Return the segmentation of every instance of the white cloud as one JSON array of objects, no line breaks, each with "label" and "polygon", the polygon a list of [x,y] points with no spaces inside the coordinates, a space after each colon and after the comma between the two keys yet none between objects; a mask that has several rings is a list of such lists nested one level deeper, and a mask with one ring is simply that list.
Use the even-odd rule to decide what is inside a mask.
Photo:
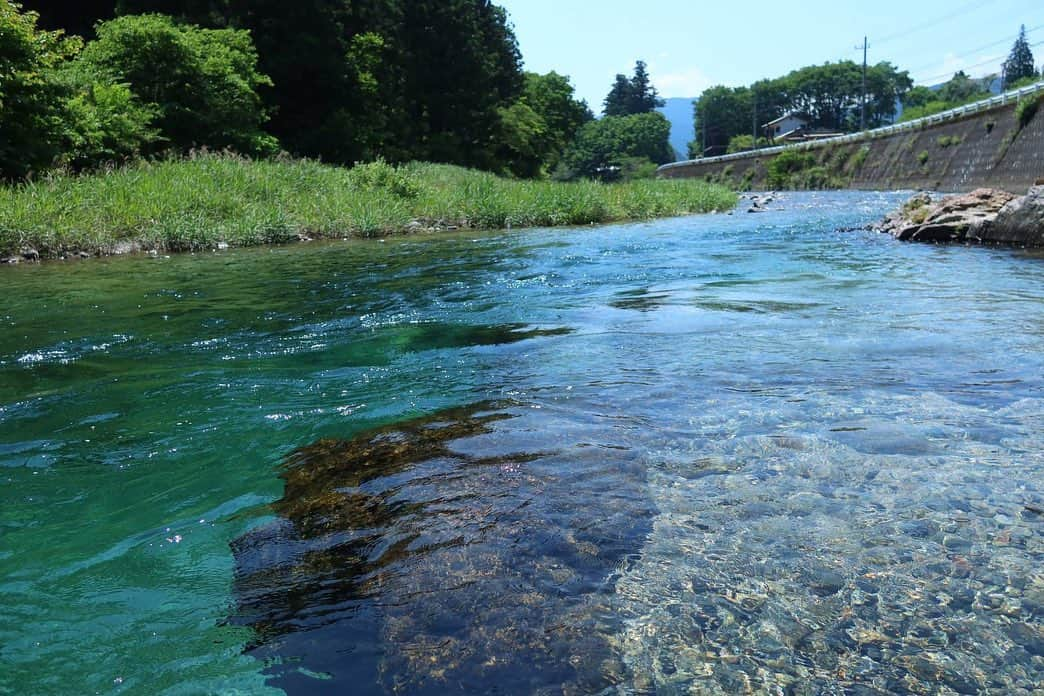
[{"label": "white cloud", "polygon": [[658,73],[653,72],[653,82],[662,97],[697,97],[706,89],[712,85],[711,79],[698,68],[690,68],[679,72]]}]

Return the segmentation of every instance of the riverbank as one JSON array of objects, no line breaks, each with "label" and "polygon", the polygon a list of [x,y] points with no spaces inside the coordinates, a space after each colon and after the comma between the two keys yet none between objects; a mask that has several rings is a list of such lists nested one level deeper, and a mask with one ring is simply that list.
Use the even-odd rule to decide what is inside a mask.
[{"label": "riverbank", "polygon": [[279,243],[305,239],[388,236],[401,233],[462,228],[498,229],[523,227],[579,225],[654,218],[732,209],[738,198],[728,189],[703,182],[640,181],[609,185],[592,182],[566,183],[510,180],[449,165],[417,163],[396,167],[380,162],[347,169],[304,160],[253,161],[229,155],[208,153],[185,159],[135,163],[110,171],[80,176],[57,176],[0,190],[0,257],[18,260],[83,257],[150,250],[179,251]]}]

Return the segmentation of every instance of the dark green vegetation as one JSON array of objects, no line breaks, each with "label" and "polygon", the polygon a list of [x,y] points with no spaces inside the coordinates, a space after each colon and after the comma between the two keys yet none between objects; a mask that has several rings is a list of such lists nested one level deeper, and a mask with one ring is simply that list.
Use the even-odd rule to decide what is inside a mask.
[{"label": "dark green vegetation", "polygon": [[[974,80],[961,71],[940,88],[914,87],[909,74],[886,61],[867,67],[865,105],[863,99],[862,66],[851,60],[802,68],[779,78],[761,80],[747,87],[733,88],[718,86],[705,90],[694,104],[696,139],[689,146],[689,158],[753,149],[756,130],[760,139],[762,125],[786,114],[794,114],[805,118],[814,131],[851,132],[858,131],[863,120],[867,129],[891,124],[895,119],[897,100],[904,105],[900,122],[928,116],[991,96],[990,87],[999,79],[997,74]],[[1013,89],[1036,82],[1040,77],[1023,26],[1001,73],[1003,89]],[[759,140],[758,145],[773,143]]]},{"label": "dark green vegetation", "polygon": [[1003,87],[1007,90],[1018,85],[1021,81],[1038,79],[1040,74],[1036,69],[1033,55],[1026,37],[1025,25],[1022,25],[1017,38],[1008,56],[1003,65]]},{"label": "dark green vegetation", "polygon": [[573,143],[567,148],[555,173],[555,179],[597,178],[606,181],[648,178],[654,175],[657,166],[674,160],[674,154],[669,142],[671,124],[664,115],[654,110],[665,104],[651,84],[644,61],[638,60],[631,78],[618,74],[612,87],[604,102],[604,117],[596,121],[589,121],[580,128]]},{"label": "dark green vegetation", "polygon": [[557,175],[565,179],[581,177],[599,177],[605,179],[626,178],[644,178],[652,175],[657,165],[673,161],[673,153],[668,143],[670,122],[658,111],[624,116],[608,116],[588,123],[579,131],[575,140],[565,153]]},{"label": "dark green vegetation", "polygon": [[[262,108],[270,117],[266,129],[289,153],[348,164],[383,156],[393,161],[420,160],[443,161],[493,170],[504,166],[497,154],[507,125],[500,112],[516,103],[525,91],[520,55],[504,9],[483,0],[364,0],[297,3],[229,0],[112,0],[107,3],[32,3],[28,8],[39,10],[46,25],[87,33],[94,20],[159,12],[184,25],[248,31],[257,52],[257,70],[265,84],[257,83]],[[177,70],[185,69],[185,54],[174,51],[170,43],[151,38],[136,45],[124,44],[125,48]],[[131,88],[140,93],[142,87],[131,79]]]},{"label": "dark green vegetation", "polygon": [[1020,101],[1017,106],[1015,112],[1017,125],[1019,130],[1027,126],[1037,113],[1041,102],[1044,98],[1040,96],[1036,96]]},{"label": "dark green vegetation", "polygon": [[[164,152],[185,153],[194,148],[227,149],[257,157],[280,152],[345,165],[380,159],[396,163],[426,161],[455,164],[522,178],[650,175],[655,165],[671,159],[666,143],[649,146],[645,141],[649,128],[610,123],[594,149],[590,134],[569,154],[570,166],[559,166],[577,134],[594,116],[564,75],[523,73],[521,56],[505,10],[486,0],[334,0],[301,4],[231,0],[113,0],[73,4],[29,2],[45,30],[35,28],[35,14],[8,0],[0,0],[4,40],[18,43],[0,54],[0,74],[22,75],[4,90],[25,92],[12,107],[0,102],[0,119],[19,124],[0,163],[0,178],[20,179],[55,166],[77,170]],[[606,101],[607,117],[647,114],[661,104],[642,60],[637,62],[633,78],[620,77]]]},{"label": "dark green vegetation", "polygon": [[624,74],[617,74],[612,89],[603,102],[605,116],[624,116],[649,113],[664,105],[664,100],[659,98],[657,91],[651,84],[645,61],[640,60],[636,62],[633,76],[629,80]]},{"label": "dark green vegetation", "polygon": [[[811,127],[835,131],[853,131],[859,128],[862,90],[862,66],[850,60],[802,68],[779,78],[761,80],[748,87],[733,88],[718,86],[705,90],[695,103],[696,139],[690,146],[690,157],[697,157],[705,153],[724,154],[732,138],[741,135],[753,137],[753,129],[788,113],[801,114],[808,118]],[[906,71],[900,71],[887,61],[868,67],[867,78],[866,122],[870,128],[890,122],[896,101],[912,87],[912,81]]]},{"label": "dark green vegetation", "polygon": [[949,81],[937,89],[919,86],[912,89],[903,96],[904,110],[898,122],[905,122],[922,118],[970,103],[991,97],[990,84],[996,79],[994,75],[979,79],[972,79],[962,71],[958,71]]},{"label": "dark green vegetation", "polygon": [[[123,0],[77,4],[38,3],[43,19],[10,0],[0,0],[0,177],[15,186],[0,190],[0,255],[59,256],[72,252],[101,253],[134,249],[189,249],[282,241],[298,237],[369,236],[425,228],[584,224],[725,209],[735,201],[727,191],[691,184],[646,183],[613,187],[569,180],[651,178],[657,165],[671,160],[668,121],[652,110],[660,103],[643,62],[606,103],[611,114],[598,122],[564,75],[526,73],[505,10],[485,0],[344,0],[299,4],[229,0]],[[539,180],[553,175],[559,183],[510,181],[493,175]],[[350,170],[317,164],[317,160],[357,166]]]},{"label": "dark green vegetation", "polygon": [[253,161],[228,155],[203,154],[187,159],[136,162],[120,169],[81,176],[56,176],[0,189],[0,257],[31,248],[48,258],[73,252],[104,253],[134,248],[182,250],[281,242],[306,237],[378,236],[404,231],[458,227],[489,228],[571,225],[650,218],[727,209],[735,205],[735,195],[726,189],[692,181],[640,181],[608,185],[596,182],[514,181],[449,165],[413,164],[396,167],[380,161],[347,169],[306,160]]}]

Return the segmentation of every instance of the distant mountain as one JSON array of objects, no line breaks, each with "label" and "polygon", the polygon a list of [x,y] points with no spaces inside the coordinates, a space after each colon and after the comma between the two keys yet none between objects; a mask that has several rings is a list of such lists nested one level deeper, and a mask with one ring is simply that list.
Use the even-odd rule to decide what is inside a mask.
[{"label": "distant mountain", "polygon": [[687,159],[688,145],[695,137],[695,132],[693,116],[693,98],[670,98],[665,100],[665,106],[659,109],[671,123],[671,132],[669,140],[670,144],[675,151],[677,160]]}]

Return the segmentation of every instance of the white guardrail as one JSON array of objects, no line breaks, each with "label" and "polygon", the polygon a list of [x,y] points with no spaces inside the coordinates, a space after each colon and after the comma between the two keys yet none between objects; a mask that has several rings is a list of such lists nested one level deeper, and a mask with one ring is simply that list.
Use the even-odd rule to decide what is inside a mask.
[{"label": "white guardrail", "polygon": [[890,136],[894,134],[917,130],[930,125],[958,119],[998,108],[1044,91],[1044,80],[1035,84],[981,101],[954,108],[940,113],[903,123],[826,139],[805,142],[793,145],[777,146],[718,156],[693,159],[662,165],[656,172],[661,173],[698,164],[711,164],[776,154],[788,150],[810,150],[829,145],[863,142]]}]

